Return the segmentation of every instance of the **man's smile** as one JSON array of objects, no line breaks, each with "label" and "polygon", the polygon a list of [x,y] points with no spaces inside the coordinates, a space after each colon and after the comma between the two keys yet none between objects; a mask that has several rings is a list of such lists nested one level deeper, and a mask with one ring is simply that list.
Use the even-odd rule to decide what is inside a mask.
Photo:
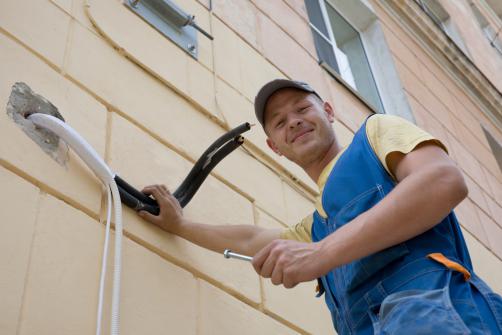
[{"label": "man's smile", "polygon": [[296,133],[293,137],[291,141],[291,143],[293,143],[297,140],[301,138],[305,135],[313,131],[313,129],[302,129],[302,130]]}]

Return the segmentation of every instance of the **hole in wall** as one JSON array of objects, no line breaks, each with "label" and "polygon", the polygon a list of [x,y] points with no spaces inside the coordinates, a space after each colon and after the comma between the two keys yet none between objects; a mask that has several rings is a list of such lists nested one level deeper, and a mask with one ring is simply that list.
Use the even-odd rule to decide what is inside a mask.
[{"label": "hole in wall", "polygon": [[38,127],[28,119],[28,116],[35,113],[41,113],[50,115],[56,117],[61,120],[65,121],[63,117],[52,103],[42,96],[37,94],[25,83],[18,82],[13,85],[6,109],[6,113],[23,132],[42,148],[43,151],[53,158],[56,162],[67,168],[67,163],[69,159],[68,152],[68,146],[55,134],[47,129]]}]

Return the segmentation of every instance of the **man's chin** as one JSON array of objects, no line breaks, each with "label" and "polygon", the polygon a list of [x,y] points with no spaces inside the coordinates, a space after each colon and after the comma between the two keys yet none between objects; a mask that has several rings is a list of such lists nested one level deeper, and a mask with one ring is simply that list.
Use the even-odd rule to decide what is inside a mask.
[{"label": "man's chin", "polygon": [[308,164],[312,159],[312,158],[316,156],[312,153],[314,153],[314,148],[305,145],[300,148],[298,149],[300,150],[295,150],[294,156],[291,158],[288,158],[301,166]]}]

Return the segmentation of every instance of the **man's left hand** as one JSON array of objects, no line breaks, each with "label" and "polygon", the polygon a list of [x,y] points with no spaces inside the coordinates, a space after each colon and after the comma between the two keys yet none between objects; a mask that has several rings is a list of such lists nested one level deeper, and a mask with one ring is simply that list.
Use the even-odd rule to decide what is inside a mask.
[{"label": "man's left hand", "polygon": [[274,240],[255,255],[252,262],[254,268],[258,274],[266,278],[270,278],[274,285],[282,285],[286,288],[290,288],[294,287],[299,283],[313,280],[318,278],[324,274],[321,268],[321,260],[322,262],[320,243],[305,243],[289,240]]}]

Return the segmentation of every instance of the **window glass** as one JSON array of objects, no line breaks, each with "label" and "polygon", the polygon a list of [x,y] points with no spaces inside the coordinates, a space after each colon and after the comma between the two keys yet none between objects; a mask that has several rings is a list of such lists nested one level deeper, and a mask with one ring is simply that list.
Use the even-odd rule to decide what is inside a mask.
[{"label": "window glass", "polygon": [[322,11],[320,4],[317,0],[306,0],[305,2],[309,18],[311,24],[315,26],[320,33],[327,37],[329,36],[326,25],[324,22]]},{"label": "window glass", "polygon": [[320,62],[326,64],[337,73],[340,73],[337,60],[334,52],[333,51],[333,46],[330,41],[313,29],[312,30],[313,34],[317,52]]}]

